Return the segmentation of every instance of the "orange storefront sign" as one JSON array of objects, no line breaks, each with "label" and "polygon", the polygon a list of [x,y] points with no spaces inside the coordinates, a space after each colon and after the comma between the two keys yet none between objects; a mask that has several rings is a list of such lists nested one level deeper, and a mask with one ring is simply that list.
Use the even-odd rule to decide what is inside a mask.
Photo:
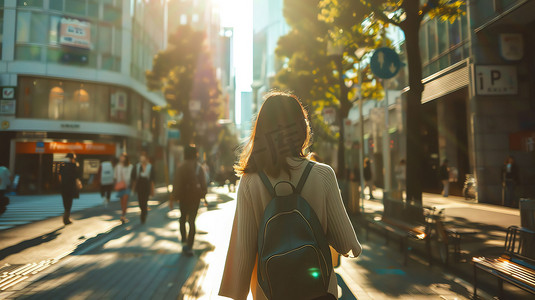
[{"label": "orange storefront sign", "polygon": [[43,153],[47,154],[62,153],[71,153],[97,155],[114,155],[116,150],[116,144],[96,143],[65,142],[16,142],[16,153],[23,154],[28,154]]}]

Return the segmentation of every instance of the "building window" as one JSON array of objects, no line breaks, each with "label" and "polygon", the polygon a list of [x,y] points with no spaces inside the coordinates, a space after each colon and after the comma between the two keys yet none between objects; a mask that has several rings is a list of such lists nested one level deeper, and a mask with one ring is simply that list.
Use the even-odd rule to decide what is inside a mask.
[{"label": "building window", "polygon": [[182,25],[186,25],[188,22],[188,16],[186,14],[182,14],[180,17],[180,24]]},{"label": "building window", "polygon": [[19,89],[21,93],[20,101],[17,108],[17,116],[21,118],[35,118],[40,119],[103,122],[107,122],[109,114],[109,87],[93,84],[71,81],[49,80],[51,79],[23,77],[19,79]]},{"label": "building window", "polygon": [[3,9],[4,5],[3,0],[1,0],[0,7],[0,61],[2,58],[2,53],[3,35],[3,29],[4,11]]},{"label": "building window", "polygon": [[42,8],[43,6],[43,0],[17,0],[17,6],[26,7],[31,7]]},{"label": "building window", "polygon": [[122,89],[117,88],[113,89],[110,95],[110,121],[115,122],[122,123],[126,123],[127,119],[128,95],[126,91]]},{"label": "building window", "polygon": [[55,120],[59,120],[63,118],[63,114],[64,114],[63,110],[64,100],[64,91],[62,87],[60,86],[55,86],[50,89],[49,98],[49,104],[48,117],[51,119]]},{"label": "building window", "polygon": [[67,0],[69,1],[65,1],[65,11],[69,13],[85,16],[87,12],[87,5],[86,0]]},{"label": "building window", "polygon": [[[16,37],[17,45],[15,51],[15,58],[19,60],[40,61],[42,56],[40,55],[44,47],[35,45],[36,44],[46,44],[48,37],[48,16],[40,13],[34,13],[27,11],[19,11],[17,14],[17,22]],[[25,44],[33,44],[31,45],[23,45]]]},{"label": "building window", "polygon": [[49,0],[49,9],[53,10],[62,11],[63,11],[64,7],[64,5],[63,0]]},{"label": "building window", "polygon": [[438,45],[438,50],[439,54],[445,53],[449,48],[448,26],[448,22],[444,21],[437,21],[437,25]]},{"label": "building window", "polygon": [[435,58],[438,54],[438,38],[436,26],[436,19],[434,19],[429,22],[428,23],[428,37],[429,55],[429,59],[431,59]]}]

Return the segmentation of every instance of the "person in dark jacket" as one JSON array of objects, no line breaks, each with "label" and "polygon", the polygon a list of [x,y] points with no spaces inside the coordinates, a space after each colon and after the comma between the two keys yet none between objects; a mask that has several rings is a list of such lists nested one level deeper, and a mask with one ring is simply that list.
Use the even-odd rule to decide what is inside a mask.
[{"label": "person in dark jacket", "polygon": [[369,195],[370,199],[375,199],[373,195],[374,185],[372,172],[371,165],[371,161],[369,158],[365,158],[364,161],[364,165],[363,174],[365,182],[365,187],[367,186],[369,190]]},{"label": "person in dark jacket", "polygon": [[79,198],[79,190],[81,187],[79,170],[78,165],[76,161],[76,155],[73,153],[69,153],[65,156],[68,161],[61,166],[59,179],[61,184],[61,192],[63,203],[64,208],[63,223],[67,225],[72,223],[70,216],[73,200]]},{"label": "person in dark jacket", "polygon": [[[187,255],[193,255],[193,247],[195,234],[196,230],[195,225],[195,221],[201,198],[204,198],[207,192],[207,188],[204,171],[200,164],[197,162],[198,156],[197,150],[195,146],[188,146],[185,151],[185,161],[179,166],[175,172],[173,186],[173,199],[179,201],[179,206],[181,214],[180,221],[180,228],[182,243],[185,244],[182,251]],[[186,234],[186,221],[189,226],[189,230]]]},{"label": "person in dark jacket", "polygon": [[146,153],[142,152],[139,162],[134,168],[132,172],[133,190],[137,193],[139,205],[141,211],[140,218],[143,225],[146,221],[148,210],[148,202],[149,196],[154,196],[154,170],[153,166],[149,162]]},{"label": "person in dark jacket", "polygon": [[516,203],[515,188],[518,181],[518,171],[517,166],[512,156],[508,156],[503,165],[502,170],[502,201],[503,205],[513,207]]}]

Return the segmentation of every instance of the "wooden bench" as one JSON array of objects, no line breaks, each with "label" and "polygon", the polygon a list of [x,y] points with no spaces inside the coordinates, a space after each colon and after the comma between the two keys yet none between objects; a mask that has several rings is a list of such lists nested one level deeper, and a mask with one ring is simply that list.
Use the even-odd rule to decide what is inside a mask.
[{"label": "wooden bench", "polygon": [[535,232],[525,228],[520,228],[516,226],[512,226],[508,228],[505,242],[504,253],[498,258],[474,257],[472,261],[474,268],[474,299],[477,295],[477,270],[480,269],[498,278],[499,296],[503,300],[503,281],[506,281],[530,293],[535,294]]},{"label": "wooden bench", "polygon": [[[400,249],[404,256],[404,265],[407,264],[409,252],[413,249],[410,245],[411,242],[424,242],[427,254],[427,258],[430,265],[432,264],[431,247],[430,241],[431,239],[432,226],[430,217],[434,212],[433,208],[415,206],[398,200],[392,200],[384,199],[384,209],[383,214],[379,217],[368,218],[366,224],[366,240],[369,236],[370,226],[374,226],[384,233],[385,240],[385,244],[388,245],[391,238],[395,238],[399,241]],[[422,220],[409,222],[406,217],[411,210],[423,210],[424,212]]]},{"label": "wooden bench", "polygon": [[444,211],[443,209],[433,216],[435,226],[437,242],[438,246],[439,254],[442,263],[444,263],[447,267],[449,264],[450,248],[452,247],[454,258],[454,262],[459,262],[461,259],[461,243],[465,236],[474,235],[480,232],[472,229],[462,228],[455,228],[446,226],[443,222],[444,216]]}]

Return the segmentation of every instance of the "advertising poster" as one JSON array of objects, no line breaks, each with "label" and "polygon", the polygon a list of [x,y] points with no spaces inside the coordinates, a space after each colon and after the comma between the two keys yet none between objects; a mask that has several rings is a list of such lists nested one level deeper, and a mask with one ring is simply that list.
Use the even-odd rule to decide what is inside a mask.
[{"label": "advertising poster", "polygon": [[59,44],[63,46],[73,47],[90,50],[91,46],[91,32],[90,23],[88,22],[75,19],[66,18],[62,18],[60,24],[60,31]]}]

